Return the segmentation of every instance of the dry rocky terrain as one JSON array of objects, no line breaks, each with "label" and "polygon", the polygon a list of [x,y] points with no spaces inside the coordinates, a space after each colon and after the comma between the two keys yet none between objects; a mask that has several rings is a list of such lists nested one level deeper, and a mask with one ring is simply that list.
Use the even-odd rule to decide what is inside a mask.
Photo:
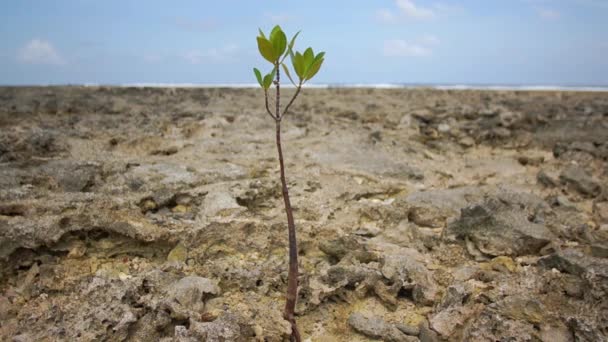
[{"label": "dry rocky terrain", "polygon": [[[298,233],[301,276],[297,317],[302,334],[307,341],[608,341],[608,93],[422,90],[418,89],[305,89],[283,124],[286,167]],[[66,87],[0,88],[0,341],[285,341],[291,329],[282,318],[287,270],[287,227],[280,190],[273,121],[265,114],[261,91],[253,89]]]}]

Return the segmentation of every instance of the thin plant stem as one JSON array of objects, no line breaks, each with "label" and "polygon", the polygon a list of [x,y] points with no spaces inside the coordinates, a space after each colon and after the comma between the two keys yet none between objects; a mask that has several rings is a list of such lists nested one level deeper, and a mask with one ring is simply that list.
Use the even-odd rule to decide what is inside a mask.
[{"label": "thin plant stem", "polygon": [[275,85],[276,87],[276,117],[275,121],[276,133],[276,142],[280,167],[280,175],[282,187],[282,191],[287,219],[289,240],[289,253],[288,284],[286,296],[286,301],[284,313],[284,319],[290,322],[292,330],[290,340],[293,342],[301,342],[300,334],[296,324],[295,315],[295,309],[297,297],[298,283],[298,261],[297,248],[296,231],[292,208],[289,196],[286,178],[281,142],[281,116],[279,116],[280,110],[280,72],[277,63],[277,69]]}]

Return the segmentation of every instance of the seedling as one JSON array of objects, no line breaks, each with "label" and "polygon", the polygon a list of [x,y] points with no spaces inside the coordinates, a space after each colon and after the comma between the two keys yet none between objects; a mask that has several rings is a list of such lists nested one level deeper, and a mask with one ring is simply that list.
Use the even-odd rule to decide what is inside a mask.
[{"label": "seedling", "polygon": [[[300,92],[303,85],[317,74],[324,60],[324,52],[315,54],[312,48],[307,48],[303,53],[294,51],[295,41],[300,32],[296,33],[288,44],[286,35],[278,25],[272,29],[268,39],[261,29],[257,38],[258,50],[265,60],[272,64],[272,70],[264,76],[257,68],[253,69],[256,79],[264,91],[266,111],[275,122],[276,132],[276,143],[280,168],[280,176],[282,187],[282,192],[288,224],[289,248],[289,259],[288,282],[286,297],[286,303],[283,318],[290,322],[292,328],[291,341],[301,342],[301,338],[296,324],[294,312],[297,298],[298,282],[298,268],[296,230],[287,185],[281,143],[281,122]],[[295,87],[295,93],[282,111],[280,105],[280,74],[282,68],[288,78]],[[275,110],[271,110],[269,102],[269,89],[274,83],[275,89]],[[289,55],[291,63],[297,77],[297,83],[292,77],[288,66],[284,62]]]}]

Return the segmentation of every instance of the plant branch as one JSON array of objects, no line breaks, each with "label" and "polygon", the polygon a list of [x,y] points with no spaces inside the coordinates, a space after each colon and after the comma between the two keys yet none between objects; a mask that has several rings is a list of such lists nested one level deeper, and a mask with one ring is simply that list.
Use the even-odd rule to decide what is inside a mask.
[{"label": "plant branch", "polygon": [[293,96],[285,108],[283,112],[279,117],[279,120],[283,118],[283,117],[287,112],[299,94],[301,90],[302,86],[302,82],[300,81]]},{"label": "plant branch", "polygon": [[267,112],[275,121],[278,119],[271,111],[269,106],[268,93],[266,89],[264,90],[265,98],[265,104]]}]

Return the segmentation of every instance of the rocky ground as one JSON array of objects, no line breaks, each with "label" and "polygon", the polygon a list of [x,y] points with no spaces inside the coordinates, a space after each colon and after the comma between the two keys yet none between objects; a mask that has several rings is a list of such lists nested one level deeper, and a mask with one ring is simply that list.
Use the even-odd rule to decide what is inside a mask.
[{"label": "rocky ground", "polygon": [[[337,89],[306,89],[284,122],[284,151],[298,234],[301,271],[297,321],[307,341],[608,341],[608,93]],[[259,89],[198,89],[55,87],[51,88],[0,88],[0,341],[285,341],[291,328],[282,318],[287,269],[287,228],[280,191],[272,120],[265,114]]]}]

